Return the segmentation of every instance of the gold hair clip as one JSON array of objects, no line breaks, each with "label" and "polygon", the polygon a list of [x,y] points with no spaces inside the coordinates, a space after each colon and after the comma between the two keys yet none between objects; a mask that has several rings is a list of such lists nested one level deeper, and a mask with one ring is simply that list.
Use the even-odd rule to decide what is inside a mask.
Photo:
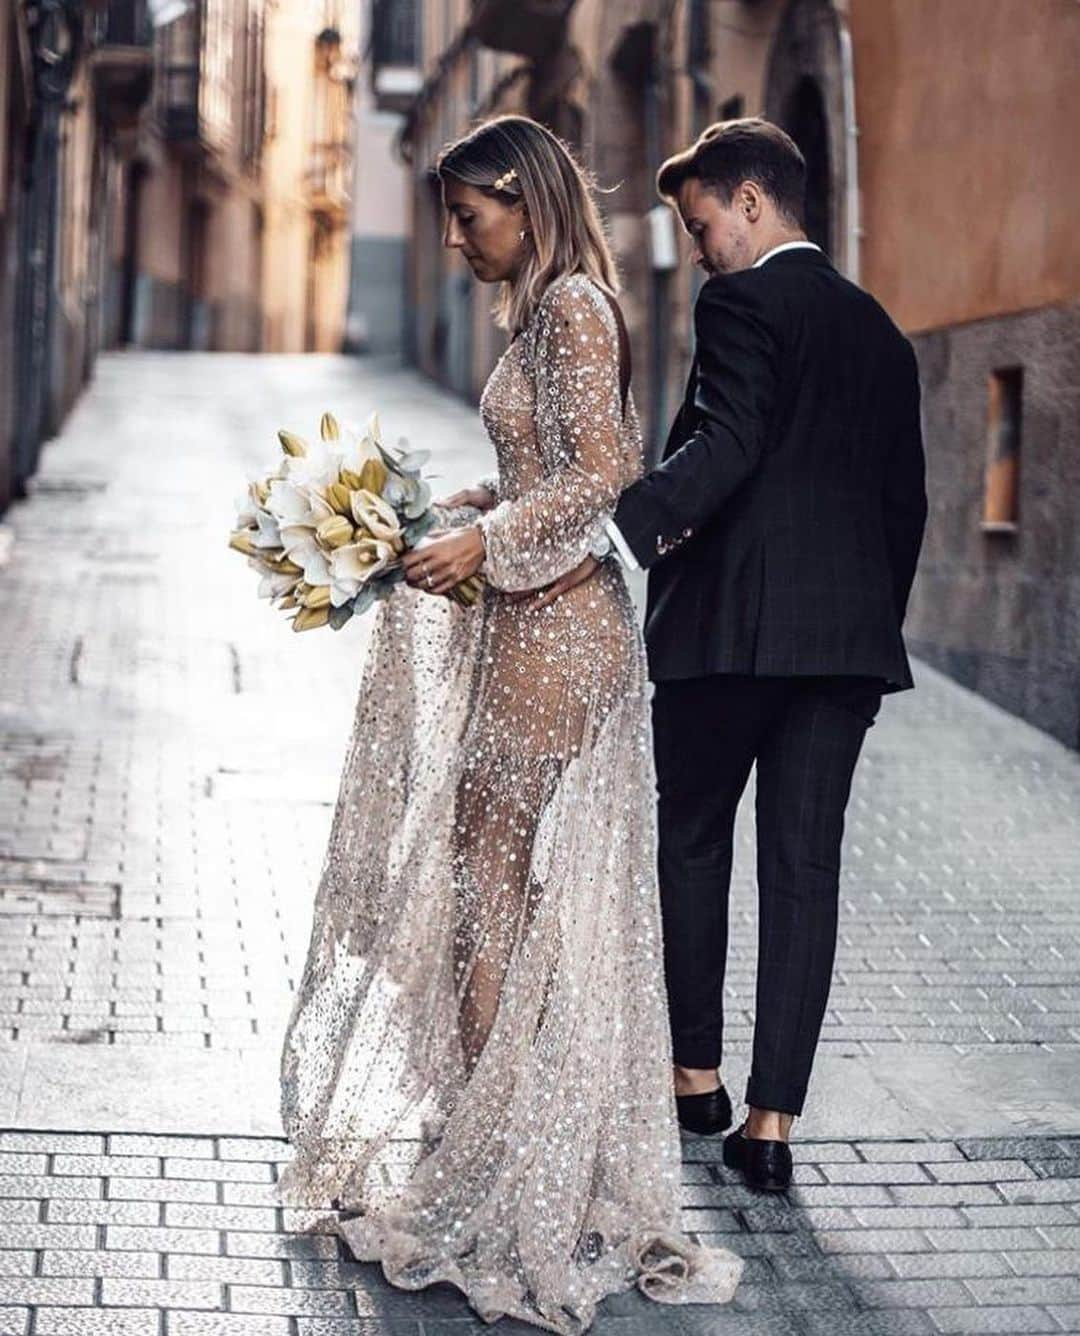
[{"label": "gold hair clip", "polygon": [[515,168],[511,167],[508,171],[494,181],[493,188],[498,191],[504,190],[508,183],[517,178],[517,173]]}]

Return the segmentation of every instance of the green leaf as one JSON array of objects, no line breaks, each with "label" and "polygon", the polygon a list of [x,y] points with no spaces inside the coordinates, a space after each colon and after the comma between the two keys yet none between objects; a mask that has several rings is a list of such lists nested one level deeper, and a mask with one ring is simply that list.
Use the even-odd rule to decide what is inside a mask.
[{"label": "green leaf", "polygon": [[415,547],[419,540],[427,534],[436,524],[436,516],[429,511],[404,526],[403,534],[407,547]]},{"label": "green leaf", "polygon": [[346,603],[335,607],[331,607],[329,615],[329,625],[335,631],[341,629],[353,616],[353,607],[351,603]]}]

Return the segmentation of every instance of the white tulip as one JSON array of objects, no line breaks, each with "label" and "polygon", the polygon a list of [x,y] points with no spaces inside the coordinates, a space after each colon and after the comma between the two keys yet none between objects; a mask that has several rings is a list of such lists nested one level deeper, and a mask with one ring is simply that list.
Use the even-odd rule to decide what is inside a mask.
[{"label": "white tulip", "polygon": [[355,543],[344,545],[334,550],[330,557],[329,566],[330,570],[331,602],[333,606],[340,606],[355,596],[363,585],[386,568],[394,558],[394,551],[389,543],[370,539],[361,539]]},{"label": "white tulip", "polygon": [[287,479],[298,486],[323,489],[338,478],[342,462],[342,453],[339,442],[325,442],[320,440],[312,443],[306,456],[286,456]]},{"label": "white tulip", "polygon": [[283,526],[281,530],[282,545],[288,558],[302,568],[304,581],[313,585],[330,583],[330,570],[326,554],[318,544],[313,529],[306,526]]},{"label": "white tulip", "polygon": [[307,486],[298,484],[291,478],[287,480],[274,480],[271,484],[266,508],[283,526],[288,525],[292,526],[301,525],[314,529],[317,524],[334,513],[332,507],[316,492]]},{"label": "white tulip", "polygon": [[391,544],[402,536],[402,527],[395,510],[380,497],[365,489],[360,489],[352,493],[351,506],[354,522],[366,528],[373,538]]}]

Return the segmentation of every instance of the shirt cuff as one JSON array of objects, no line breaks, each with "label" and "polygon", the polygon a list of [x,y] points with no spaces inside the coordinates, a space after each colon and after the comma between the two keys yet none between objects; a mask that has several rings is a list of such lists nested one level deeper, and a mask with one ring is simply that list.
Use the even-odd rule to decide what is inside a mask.
[{"label": "shirt cuff", "polygon": [[640,565],[614,521],[609,519],[605,524],[605,529],[620,559],[627,568],[635,571],[641,569]]}]

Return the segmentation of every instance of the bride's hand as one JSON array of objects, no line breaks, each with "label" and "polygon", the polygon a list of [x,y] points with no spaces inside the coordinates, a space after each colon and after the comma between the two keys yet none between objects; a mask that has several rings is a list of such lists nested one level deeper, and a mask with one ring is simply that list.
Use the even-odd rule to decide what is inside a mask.
[{"label": "bride's hand", "polygon": [[480,486],[475,486],[454,493],[444,498],[437,500],[434,504],[449,510],[465,506],[471,506],[483,512],[490,510],[494,504],[494,498],[487,488]]},{"label": "bride's hand", "polygon": [[424,540],[422,545],[406,552],[402,559],[406,580],[411,586],[432,594],[447,594],[459,584],[478,572],[486,556],[483,536],[476,524],[442,533],[432,533]]}]

